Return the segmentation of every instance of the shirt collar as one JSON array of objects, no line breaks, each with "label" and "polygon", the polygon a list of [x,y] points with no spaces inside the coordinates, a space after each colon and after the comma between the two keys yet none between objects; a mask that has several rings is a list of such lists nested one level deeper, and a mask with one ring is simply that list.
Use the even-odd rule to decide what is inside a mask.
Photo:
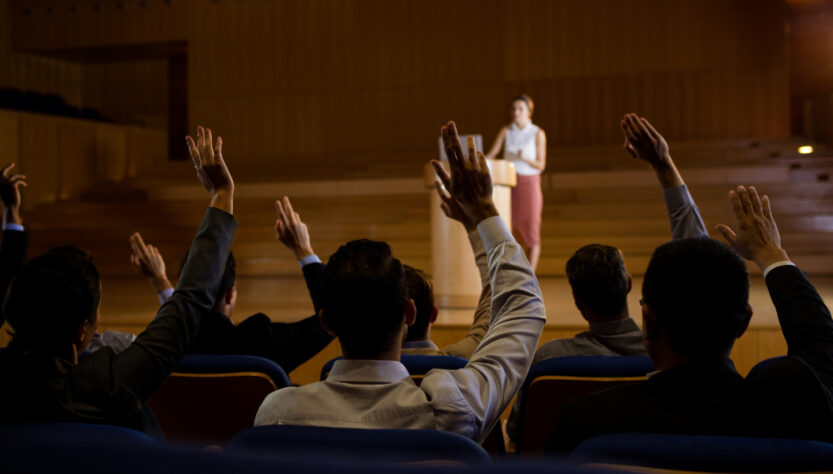
[{"label": "shirt collar", "polygon": [[403,341],[402,348],[409,349],[439,349],[433,341],[429,340],[420,340],[418,341]]},{"label": "shirt collar", "polygon": [[629,317],[628,318],[609,321],[599,321],[590,323],[589,328],[590,333],[597,335],[610,335],[630,332],[635,330],[639,330],[639,327],[633,319]]},{"label": "shirt collar", "polygon": [[371,384],[379,384],[400,382],[404,379],[410,380],[410,375],[404,365],[398,361],[384,360],[338,360],[334,364],[326,380],[330,382],[362,383]]}]

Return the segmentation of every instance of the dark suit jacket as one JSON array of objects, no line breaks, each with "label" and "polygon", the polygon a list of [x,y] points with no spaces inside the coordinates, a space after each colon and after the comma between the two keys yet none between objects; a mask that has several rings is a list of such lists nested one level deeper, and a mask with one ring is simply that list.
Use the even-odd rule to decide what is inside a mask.
[{"label": "dark suit jacket", "polygon": [[[332,341],[333,337],[323,329],[316,314],[300,321],[292,323],[274,323],[263,313],[256,314],[246,319],[235,326],[231,320],[223,314],[213,312],[202,319],[199,330],[189,352],[207,354],[239,354],[259,356],[273,360],[281,366],[286,372],[290,372],[318,353]],[[304,276],[317,314],[322,304],[320,281],[324,266],[320,263],[311,263],[303,267]]]},{"label": "dark suit jacket", "polygon": [[752,371],[746,379],[739,375],[729,359],[707,360],[663,371],[643,382],[618,387],[566,403],[559,411],[559,419],[548,448],[553,453],[567,453],[584,440],[603,434],[629,432],[642,432],[815,439],[833,441],[833,321],[826,306],[804,273],[796,267],[786,266],[771,270],[766,280],[789,349],[787,357]]},{"label": "dark suit jacket", "polygon": [[6,292],[14,276],[22,266],[26,259],[29,237],[27,232],[7,230],[2,233],[2,243],[0,243],[0,326],[6,320],[2,313],[2,304],[5,299]]},{"label": "dark suit jacket", "polygon": [[13,339],[8,348],[0,354],[0,424],[40,421],[64,421],[110,424],[143,430],[142,409],[144,404],[161,385],[188,349],[201,317],[211,310],[237,226],[234,216],[210,207],[194,240],[174,295],[159,309],[157,316],[125,351],[117,355],[109,348],[99,350],[75,364],[66,358],[44,354],[29,353]]}]

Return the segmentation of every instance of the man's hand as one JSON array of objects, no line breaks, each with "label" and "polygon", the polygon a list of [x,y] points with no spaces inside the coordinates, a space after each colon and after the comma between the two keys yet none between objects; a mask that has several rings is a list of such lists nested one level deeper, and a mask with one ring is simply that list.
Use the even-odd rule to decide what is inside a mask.
[{"label": "man's hand", "polygon": [[300,218],[300,214],[293,210],[290,200],[287,196],[283,196],[283,202],[276,200],[275,203],[276,211],[278,216],[274,228],[277,239],[291,250],[292,250],[298,260],[314,254],[310,241],[310,238],[307,226]]},{"label": "man's hand", "polygon": [[214,142],[211,129],[205,129],[198,125],[196,141],[189,136],[186,137],[189,153],[197,171],[197,175],[204,186],[211,194],[211,206],[233,214],[233,197],[234,185],[232,177],[224,161],[222,154],[222,138],[218,137]]},{"label": "man's hand", "polygon": [[432,159],[431,163],[440,180],[452,198],[458,202],[463,211],[475,225],[479,224],[482,220],[499,215],[492,199],[492,182],[485,156],[481,153],[475,151],[475,143],[473,137],[469,137],[468,144],[468,157],[463,152],[455,122],[450,122],[441,129],[442,137],[446,155],[449,159],[450,173],[437,161]]},{"label": "man's hand", "polygon": [[441,208],[446,217],[459,222],[463,224],[467,232],[470,233],[476,230],[476,224],[468,215],[457,200],[446,193],[441,183],[437,181],[434,184],[441,201]]},{"label": "man's hand", "polygon": [[729,196],[735,214],[737,233],[723,223],[717,227],[732,247],[744,258],[755,261],[762,270],[774,263],[789,260],[787,254],[781,247],[781,241],[779,232],[771,211],[770,201],[767,195],[760,199],[755,187],[750,187],[748,192],[744,186],[738,186],[736,191],[730,191]]},{"label": "man's hand", "polygon": [[14,223],[15,224],[22,224],[19,212],[21,200],[20,187],[26,187],[27,183],[25,182],[26,176],[18,174],[11,175],[12,170],[16,164],[10,163],[3,167],[0,171],[0,199],[2,199],[4,208],[3,221],[4,224]]},{"label": "man's hand", "polygon": [[635,158],[640,159],[655,167],[666,165],[670,160],[669,148],[667,143],[663,137],[657,132],[647,119],[631,113],[626,115],[621,121],[620,125],[625,136],[625,141],[624,146],[625,150]]},{"label": "man's hand", "polygon": [[166,273],[166,266],[163,258],[156,247],[151,245],[146,245],[138,232],[130,236],[130,241],[132,252],[130,260],[135,269],[145,276],[158,293],[166,289],[172,289],[173,286],[168,279]]}]

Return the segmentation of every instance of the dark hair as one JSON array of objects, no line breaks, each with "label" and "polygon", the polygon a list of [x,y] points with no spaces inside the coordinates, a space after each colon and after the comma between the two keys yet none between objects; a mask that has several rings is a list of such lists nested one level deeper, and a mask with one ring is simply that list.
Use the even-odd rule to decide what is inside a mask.
[{"label": "dark hair", "polygon": [[531,117],[534,111],[534,102],[530,96],[526,94],[520,94],[513,98],[511,103],[518,101],[524,102],[527,106],[529,110]]},{"label": "dark hair", "polygon": [[677,240],[664,244],[655,250],[644,276],[643,287],[643,300],[654,312],[675,350],[684,355],[696,358],[706,358],[718,356],[731,348],[746,320],[749,292],[749,278],[747,266],[741,257],[726,244],[707,238]]},{"label": "dark hair", "polygon": [[74,246],[64,246],[55,248],[23,265],[10,285],[4,304],[4,313],[14,332],[14,338],[28,347],[43,350],[52,350],[72,341],[83,322],[95,319],[101,299],[100,277],[89,253]]},{"label": "dark hair", "polygon": [[408,265],[403,265],[408,293],[408,297],[414,301],[416,308],[416,316],[415,323],[409,328],[405,339],[409,341],[421,340],[425,339],[430,322],[430,317],[435,306],[432,282],[424,272]]},{"label": "dark hair", "polygon": [[326,320],[338,337],[344,352],[355,358],[373,358],[391,347],[397,334],[401,329],[408,297],[403,266],[398,259],[394,258],[387,243],[362,239],[349,242],[341,247],[330,257],[323,274],[324,311]]},{"label": "dark hair", "polygon": [[[218,290],[215,296],[215,305],[224,297],[226,293],[234,287],[236,283],[236,261],[232,252],[230,250],[228,257]],[[188,258],[190,251],[186,253],[179,270],[178,276],[180,277]]]},{"label": "dark hair", "polygon": [[628,276],[624,261],[620,252],[617,248],[611,246],[599,244],[591,244],[583,247],[576,251],[566,263],[566,273],[573,292],[577,298],[597,316],[604,318],[612,318],[620,315],[626,307],[628,290]]}]

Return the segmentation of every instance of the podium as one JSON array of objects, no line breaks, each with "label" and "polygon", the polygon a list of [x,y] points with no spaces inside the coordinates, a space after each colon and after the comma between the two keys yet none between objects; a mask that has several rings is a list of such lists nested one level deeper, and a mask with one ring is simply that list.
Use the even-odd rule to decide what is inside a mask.
[{"label": "podium", "polygon": [[[429,188],[430,198],[432,265],[432,278],[436,305],[442,309],[471,309],[475,308],[481,292],[481,282],[466,231],[461,224],[446,217],[440,206],[440,200],[433,185],[438,179],[430,163],[424,169],[424,185]],[[514,166],[510,161],[502,160],[487,160],[493,183],[493,199],[500,214],[511,230],[511,188],[517,184],[517,177]]]}]

